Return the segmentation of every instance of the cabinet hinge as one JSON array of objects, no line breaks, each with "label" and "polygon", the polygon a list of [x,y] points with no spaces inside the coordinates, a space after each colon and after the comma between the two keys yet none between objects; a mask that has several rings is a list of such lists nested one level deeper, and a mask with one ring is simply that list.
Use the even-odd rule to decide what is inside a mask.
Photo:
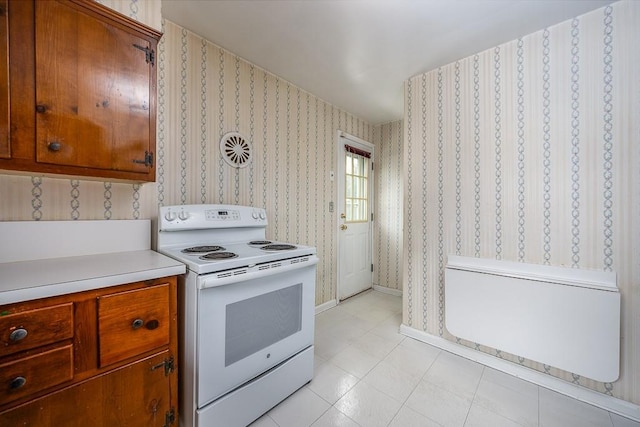
[{"label": "cabinet hinge", "polygon": [[145,52],[146,60],[147,63],[151,63],[151,65],[155,66],[155,54],[154,50],[148,47],[142,46],[137,44],[133,44],[134,47],[144,52]]},{"label": "cabinet hinge", "polygon": [[169,426],[174,424],[175,422],[175,409],[172,407],[170,410],[165,413],[165,423],[163,427],[169,427]]},{"label": "cabinet hinge", "polygon": [[371,213],[371,221],[375,220],[374,219],[374,213]]},{"label": "cabinet hinge", "polygon": [[374,266],[372,262],[371,267],[371,272],[375,271],[374,270]]},{"label": "cabinet hinge", "polygon": [[148,167],[152,167],[153,165],[153,153],[151,152],[145,151],[145,155],[144,160],[140,160],[136,159],[133,160],[133,163],[140,164],[142,164]]},{"label": "cabinet hinge", "polygon": [[174,372],[175,368],[174,360],[173,356],[170,356],[169,358],[158,364],[151,367],[152,371],[157,369],[160,368],[164,367],[165,376],[168,376],[169,374]]}]

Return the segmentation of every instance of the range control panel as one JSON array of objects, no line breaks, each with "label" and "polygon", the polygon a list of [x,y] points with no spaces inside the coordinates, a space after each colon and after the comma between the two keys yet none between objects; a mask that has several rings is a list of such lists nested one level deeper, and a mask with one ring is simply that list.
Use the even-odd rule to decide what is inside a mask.
[{"label": "range control panel", "polygon": [[265,227],[267,224],[266,209],[246,206],[202,204],[200,205],[187,205],[165,206],[160,208],[159,215],[159,230],[164,231],[198,229],[228,228],[245,227]]},{"label": "range control panel", "polygon": [[205,210],[205,219],[208,221],[239,221],[241,218],[239,210],[228,210]]}]

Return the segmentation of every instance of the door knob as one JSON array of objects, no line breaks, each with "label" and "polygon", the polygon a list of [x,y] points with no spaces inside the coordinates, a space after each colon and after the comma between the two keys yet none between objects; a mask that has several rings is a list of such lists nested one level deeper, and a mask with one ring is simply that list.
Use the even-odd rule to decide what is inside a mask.
[{"label": "door knob", "polygon": [[346,217],[347,216],[343,213],[341,213],[340,216],[341,219],[345,219]]},{"label": "door knob", "polygon": [[340,227],[341,230],[346,230],[347,228],[348,227],[344,224],[343,223]]}]

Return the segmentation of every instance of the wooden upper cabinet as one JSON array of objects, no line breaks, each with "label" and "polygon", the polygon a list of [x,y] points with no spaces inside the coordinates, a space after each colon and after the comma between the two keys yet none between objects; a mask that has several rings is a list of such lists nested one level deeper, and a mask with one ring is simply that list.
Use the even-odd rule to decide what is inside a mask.
[{"label": "wooden upper cabinet", "polygon": [[8,18],[8,0],[0,0],[0,158],[10,158],[9,133],[9,54],[8,45],[9,41],[8,34],[9,27]]},{"label": "wooden upper cabinet", "polygon": [[10,78],[11,93],[27,94],[32,96],[11,97],[11,129],[17,129],[11,136],[11,158],[8,167],[0,157],[0,168],[48,174],[56,174],[136,181],[155,181],[156,106],[156,51],[160,33],[91,0],[9,0],[9,7],[18,9],[10,15],[9,24],[21,26],[17,36],[25,42],[19,49],[32,49],[32,56],[14,53],[19,48],[10,36],[10,71],[30,70],[30,79]]}]

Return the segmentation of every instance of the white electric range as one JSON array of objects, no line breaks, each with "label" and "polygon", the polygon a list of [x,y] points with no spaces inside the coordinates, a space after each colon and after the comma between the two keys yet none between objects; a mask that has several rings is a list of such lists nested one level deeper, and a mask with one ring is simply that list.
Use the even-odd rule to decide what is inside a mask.
[{"label": "white electric range", "polygon": [[313,351],[316,265],[318,261],[315,247],[266,240],[267,219],[265,209],[230,205],[182,205],[161,207],[159,212],[157,251],[187,264],[187,274],[180,279],[181,323],[180,369],[181,387],[181,423],[186,426],[202,427],[215,426],[246,426],[310,380],[313,374]]}]

